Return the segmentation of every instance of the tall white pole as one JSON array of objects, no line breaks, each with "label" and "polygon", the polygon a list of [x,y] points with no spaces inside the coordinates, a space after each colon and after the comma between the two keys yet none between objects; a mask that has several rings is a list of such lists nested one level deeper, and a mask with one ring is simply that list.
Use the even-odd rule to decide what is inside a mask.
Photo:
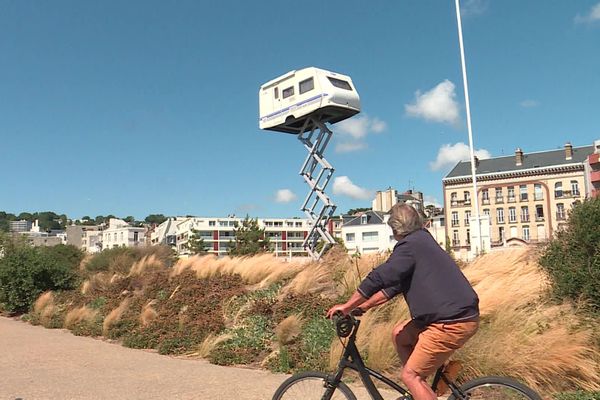
[{"label": "tall white pole", "polygon": [[473,188],[473,196],[472,203],[474,207],[476,220],[477,221],[476,232],[479,243],[478,251],[481,252],[482,250],[481,224],[479,210],[476,175],[476,170],[472,130],[470,108],[470,104],[468,86],[464,48],[462,30],[462,25],[459,0],[455,0],[458,31],[460,50],[461,56],[462,70],[466,107],[467,125],[468,131],[471,162],[471,169]]}]

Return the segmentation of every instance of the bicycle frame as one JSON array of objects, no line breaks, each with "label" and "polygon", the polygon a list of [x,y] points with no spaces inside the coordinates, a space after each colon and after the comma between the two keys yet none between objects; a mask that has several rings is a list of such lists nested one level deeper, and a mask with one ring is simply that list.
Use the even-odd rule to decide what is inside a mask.
[{"label": "bicycle frame", "polygon": [[[358,373],[364,386],[372,399],[373,400],[384,400],[371,378],[374,377],[395,390],[408,399],[413,399],[407,390],[390,379],[376,371],[366,367],[355,343],[356,334],[360,324],[359,320],[353,318],[354,327],[339,363],[338,368],[335,374],[330,376],[327,382],[327,389],[321,400],[330,400],[335,389],[341,380],[345,369],[350,368]],[[453,382],[449,381],[443,373],[443,366],[436,371],[431,388],[435,391],[440,380],[443,380],[449,387],[452,393],[458,399],[466,399],[465,395]]]}]

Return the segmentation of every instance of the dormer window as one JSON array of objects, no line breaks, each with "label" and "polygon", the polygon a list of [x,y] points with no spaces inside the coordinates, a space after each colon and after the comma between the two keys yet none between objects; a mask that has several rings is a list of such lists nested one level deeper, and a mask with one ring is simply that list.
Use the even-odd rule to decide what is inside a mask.
[{"label": "dormer window", "polygon": [[367,224],[367,215],[362,215],[361,218],[361,224]]}]

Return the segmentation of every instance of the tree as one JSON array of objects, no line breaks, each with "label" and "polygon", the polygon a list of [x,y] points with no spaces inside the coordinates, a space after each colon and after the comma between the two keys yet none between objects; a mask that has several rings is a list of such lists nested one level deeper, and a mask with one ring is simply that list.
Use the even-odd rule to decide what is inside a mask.
[{"label": "tree", "polygon": [[246,216],[241,225],[234,230],[235,237],[235,241],[230,243],[228,254],[234,256],[254,255],[269,250],[269,238],[265,237],[265,230],[259,227],[257,219],[252,219]]},{"label": "tree", "polygon": [[596,197],[574,205],[570,211],[566,226],[558,230],[555,237],[546,246],[539,263],[549,274],[553,282],[553,293],[559,299],[584,300],[585,304],[591,311],[600,312],[600,228],[600,198]]},{"label": "tree", "polygon": [[168,219],[167,217],[162,214],[151,214],[146,217],[144,221],[149,224],[154,224],[159,225]]},{"label": "tree", "polygon": [[201,255],[206,254],[208,246],[200,236],[200,232],[198,230],[192,229],[192,234],[188,240],[186,247],[192,254],[196,254]]},{"label": "tree", "polygon": [[133,224],[135,221],[135,217],[131,216],[128,216],[123,219],[126,223]]}]

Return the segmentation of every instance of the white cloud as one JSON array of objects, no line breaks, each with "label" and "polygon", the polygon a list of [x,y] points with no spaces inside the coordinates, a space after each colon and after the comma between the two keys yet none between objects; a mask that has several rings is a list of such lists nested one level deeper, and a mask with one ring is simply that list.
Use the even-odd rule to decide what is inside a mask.
[{"label": "white cloud", "polygon": [[344,120],[335,125],[334,131],[339,134],[340,142],[336,144],[335,151],[339,153],[353,152],[365,149],[368,147],[364,140],[369,133],[381,133],[387,129],[387,124],[383,121],[376,117],[372,118],[366,115],[361,115],[361,116]]},{"label": "white cloud", "polygon": [[[470,153],[469,146],[464,143],[460,142],[453,145],[451,144],[446,144],[442,145],[438,152],[436,160],[430,163],[430,167],[433,171],[449,169],[454,166],[460,161],[468,161],[470,158]],[[491,156],[490,152],[484,149],[475,150],[475,155],[480,159],[490,158]]]},{"label": "white cloud", "polygon": [[369,132],[378,133],[383,132],[387,127],[386,123],[377,118],[371,118],[366,115],[347,119],[336,124],[335,130],[344,136],[348,136],[354,139],[363,139]]},{"label": "white cloud", "polygon": [[429,121],[444,123],[457,124],[459,121],[459,106],[456,100],[455,86],[450,80],[444,80],[428,92],[422,93],[419,89],[415,94],[415,100],[413,104],[405,104],[405,110],[408,116],[419,117]]},{"label": "white cloud", "polygon": [[590,10],[587,14],[583,15],[577,14],[575,18],[574,19],[576,23],[591,23],[595,22],[600,21],[600,3],[598,3],[593,6],[592,6]]},{"label": "white cloud", "polygon": [[288,203],[294,201],[297,197],[291,190],[287,189],[281,189],[276,192],[275,199],[275,201],[279,203]]},{"label": "white cloud", "polygon": [[461,3],[461,16],[465,17],[478,16],[483,14],[487,11],[489,3],[485,0],[466,0]]},{"label": "white cloud", "polygon": [[443,207],[439,200],[438,199],[434,197],[429,195],[425,195],[424,198],[424,205],[426,206],[431,204],[438,208],[442,208]]},{"label": "white cloud", "polygon": [[366,143],[359,141],[350,141],[348,142],[343,142],[336,144],[335,149],[336,153],[344,153],[358,151],[362,150],[368,147]]},{"label": "white cloud", "polygon": [[519,105],[524,108],[531,108],[539,106],[540,103],[538,101],[530,99],[527,99],[520,102]]},{"label": "white cloud", "polygon": [[354,199],[365,200],[373,198],[374,192],[360,187],[356,185],[346,176],[341,176],[334,179],[333,188],[333,193],[337,195],[342,195],[350,197]]}]

